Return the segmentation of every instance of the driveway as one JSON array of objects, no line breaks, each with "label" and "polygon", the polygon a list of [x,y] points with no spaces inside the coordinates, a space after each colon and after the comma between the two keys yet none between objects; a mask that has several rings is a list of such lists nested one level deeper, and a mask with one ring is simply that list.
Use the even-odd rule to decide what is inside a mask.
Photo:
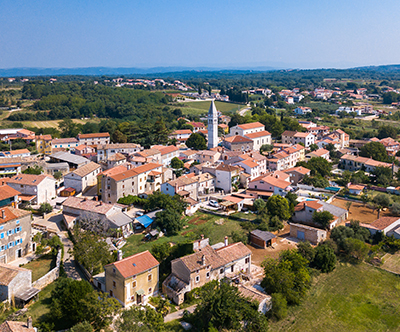
[{"label": "driveway", "polygon": [[190,307],[187,307],[189,308],[179,310],[173,313],[171,313],[165,316],[164,319],[164,323],[169,322],[173,320],[180,319],[182,318],[184,313],[186,310],[190,312],[192,314],[197,306],[198,305],[194,305]]}]

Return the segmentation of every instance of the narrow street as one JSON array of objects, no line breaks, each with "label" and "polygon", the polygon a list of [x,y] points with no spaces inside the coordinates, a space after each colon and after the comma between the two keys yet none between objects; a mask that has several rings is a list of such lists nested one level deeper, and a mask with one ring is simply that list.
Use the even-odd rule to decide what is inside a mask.
[{"label": "narrow street", "polygon": [[190,307],[187,307],[189,308],[179,310],[173,313],[171,313],[165,316],[164,319],[164,323],[169,322],[173,320],[180,319],[182,318],[185,311],[190,311],[188,312],[193,313],[197,306],[198,305],[194,305]]}]

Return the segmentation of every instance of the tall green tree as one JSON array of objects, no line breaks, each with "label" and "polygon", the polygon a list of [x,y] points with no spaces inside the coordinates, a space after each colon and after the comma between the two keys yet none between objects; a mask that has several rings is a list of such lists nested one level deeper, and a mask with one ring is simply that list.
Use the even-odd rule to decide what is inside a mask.
[{"label": "tall green tree", "polygon": [[282,220],[287,220],[291,217],[289,205],[287,199],[279,195],[273,195],[267,200],[266,204],[266,208],[271,216],[277,216]]},{"label": "tall green tree", "polygon": [[360,150],[359,155],[363,157],[371,158],[378,161],[386,162],[388,161],[388,157],[385,146],[382,143],[378,142],[370,142],[361,147]]},{"label": "tall green tree", "polygon": [[315,211],[312,217],[312,221],[320,225],[321,225],[322,228],[328,230],[330,227],[330,223],[334,220],[334,216],[328,211],[320,211],[322,212]]},{"label": "tall green tree", "polygon": [[196,150],[203,150],[207,149],[207,145],[206,140],[203,135],[202,135],[198,133],[192,133],[188,139],[187,138],[186,145],[187,147]]},{"label": "tall green tree", "polygon": [[148,306],[144,307],[132,306],[129,310],[124,310],[120,316],[117,320],[115,324],[116,330],[118,332],[161,332],[166,331],[163,316]]}]

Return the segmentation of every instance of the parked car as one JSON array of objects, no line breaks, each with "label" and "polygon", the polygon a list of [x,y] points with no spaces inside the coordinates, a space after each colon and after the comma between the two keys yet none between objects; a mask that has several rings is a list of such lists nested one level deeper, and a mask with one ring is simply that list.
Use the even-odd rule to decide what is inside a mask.
[{"label": "parked car", "polygon": [[213,200],[209,200],[209,205],[213,207],[218,208],[220,207],[217,201]]},{"label": "parked car", "polygon": [[138,217],[138,216],[142,216],[145,214],[141,211],[137,211],[135,215]]}]

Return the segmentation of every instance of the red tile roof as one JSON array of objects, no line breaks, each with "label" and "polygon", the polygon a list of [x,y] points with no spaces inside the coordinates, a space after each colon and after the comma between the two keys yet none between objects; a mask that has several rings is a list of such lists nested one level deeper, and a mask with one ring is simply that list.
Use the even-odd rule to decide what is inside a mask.
[{"label": "red tile roof", "polygon": [[251,139],[267,136],[269,136],[272,134],[267,131],[260,131],[258,132],[244,135],[247,137]]},{"label": "red tile roof", "polygon": [[97,138],[110,137],[109,133],[108,132],[106,133],[98,133],[82,134],[78,134],[78,139],[91,138]]},{"label": "red tile roof", "polygon": [[392,224],[396,221],[400,219],[399,217],[382,217],[376,220],[372,223],[369,225],[378,230],[383,230]]},{"label": "red tile roof", "polygon": [[250,143],[254,142],[250,139],[239,135],[235,135],[235,136],[226,137],[224,140],[227,142],[232,143]]},{"label": "red tile roof", "polygon": [[159,265],[159,263],[149,251],[145,251],[140,253],[139,253],[107,265],[105,266],[113,266],[120,272],[122,276],[126,279],[132,276],[140,274]]},{"label": "red tile roof", "polygon": [[13,197],[20,194],[20,192],[14,189],[7,185],[4,185],[0,186],[0,201]]},{"label": "red tile roof", "polygon": [[254,123],[250,123],[238,125],[238,127],[244,130],[252,129],[261,127],[265,127],[264,126],[262,123],[258,122],[252,122]]}]

